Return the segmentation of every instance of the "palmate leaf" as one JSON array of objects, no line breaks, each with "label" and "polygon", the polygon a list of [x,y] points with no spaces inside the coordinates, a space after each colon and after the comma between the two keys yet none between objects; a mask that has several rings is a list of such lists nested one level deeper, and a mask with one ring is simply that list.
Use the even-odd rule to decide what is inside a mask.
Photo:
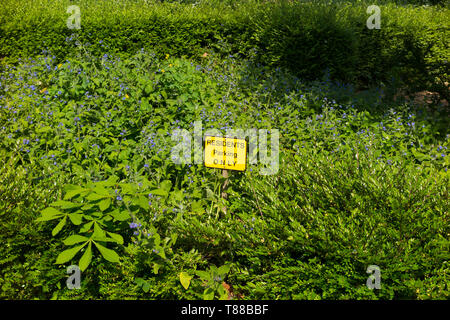
[{"label": "palmate leaf", "polygon": [[46,221],[53,220],[59,218],[65,214],[56,209],[52,207],[48,207],[41,212],[41,217],[37,218],[35,221],[39,222],[40,221]]},{"label": "palmate leaf", "polygon": [[107,234],[119,244],[123,244],[124,242],[123,237],[119,234],[114,233],[110,232],[107,232]]},{"label": "palmate leaf", "polygon": [[72,186],[72,188],[68,189],[64,197],[64,200],[68,200],[81,193],[84,191],[86,191],[87,190],[83,188],[78,186]]},{"label": "palmate leaf", "polygon": [[57,258],[55,263],[57,264],[61,264],[65,263],[69,261],[85,246],[87,242],[79,246],[68,249],[60,253]]},{"label": "palmate leaf", "polygon": [[66,245],[72,245],[78,243],[87,241],[88,239],[87,237],[79,235],[71,235],[62,242]]},{"label": "palmate leaf", "polygon": [[113,250],[107,248],[101,245],[94,241],[93,241],[97,248],[105,259],[108,261],[116,263],[120,262],[119,261],[119,255]]},{"label": "palmate leaf", "polygon": [[131,218],[130,214],[129,212],[124,210],[125,211],[120,211],[117,209],[110,213],[110,214],[113,218],[119,221],[125,221]]},{"label": "palmate leaf", "polygon": [[52,236],[54,236],[59,233],[66,223],[67,219],[67,216],[64,216],[64,217],[55,227],[52,231]]},{"label": "palmate leaf", "polygon": [[83,215],[78,213],[71,213],[68,215],[71,221],[74,225],[80,225],[82,223],[82,219]]},{"label": "palmate leaf", "polygon": [[91,221],[86,223],[80,228],[80,232],[88,232],[91,228],[94,222],[95,221]]},{"label": "palmate leaf", "polygon": [[92,257],[92,244],[90,241],[87,249],[79,261],[79,267],[81,271],[84,271],[89,265],[91,261]]},{"label": "palmate leaf", "polygon": [[97,221],[95,222],[94,223],[94,228],[93,237],[101,238],[105,238],[106,237],[106,233],[105,232],[100,226]]},{"label": "palmate leaf", "polygon": [[111,198],[106,198],[99,202],[99,209],[102,211],[104,211],[109,208],[109,207],[111,203]]},{"label": "palmate leaf", "polygon": [[56,207],[60,207],[62,209],[70,209],[78,207],[80,207],[84,204],[80,203],[75,203],[68,201],[62,200],[58,200],[54,202],[49,205]]}]

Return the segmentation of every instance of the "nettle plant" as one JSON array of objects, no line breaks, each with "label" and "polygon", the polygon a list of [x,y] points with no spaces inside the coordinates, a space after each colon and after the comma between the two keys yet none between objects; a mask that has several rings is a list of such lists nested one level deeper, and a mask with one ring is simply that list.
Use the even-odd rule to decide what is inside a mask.
[{"label": "nettle plant", "polygon": [[[93,244],[97,249],[103,258],[111,262],[117,263],[120,259],[118,252],[124,242],[123,236],[119,233],[129,230],[129,221],[135,221],[137,213],[141,210],[148,210],[150,206],[145,191],[151,184],[145,180],[141,184],[117,183],[118,178],[114,176],[106,181],[91,183],[85,186],[69,185],[65,186],[65,194],[62,200],[58,200],[42,211],[40,217],[35,221],[43,222],[59,220],[52,232],[53,237],[58,235],[65,226],[69,225],[67,232],[68,236],[62,242],[67,246],[73,246],[61,252],[56,259],[56,264],[63,264],[72,260],[80,251],[87,246],[78,263],[80,270],[84,271],[91,262],[93,254]],[[115,249],[106,248],[109,242]],[[152,190],[156,195],[158,190]]]}]

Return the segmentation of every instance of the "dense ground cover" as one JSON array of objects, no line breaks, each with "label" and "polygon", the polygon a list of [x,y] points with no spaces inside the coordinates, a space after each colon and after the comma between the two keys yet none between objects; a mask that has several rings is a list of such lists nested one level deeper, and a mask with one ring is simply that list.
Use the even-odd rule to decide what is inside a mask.
[{"label": "dense ground cover", "polygon": [[[95,47],[104,45],[100,38],[94,44],[76,33],[68,33],[63,41],[70,55],[59,57],[50,52],[1,65],[0,88],[0,242],[0,297],[11,299],[76,299],[91,298],[114,299],[181,299],[234,297],[244,299],[448,299],[449,268],[448,155],[449,140],[447,110],[439,105],[425,107],[389,102],[380,88],[371,89],[364,95],[356,94],[354,86],[330,80],[327,74],[313,82],[296,76],[287,68],[262,65],[258,53],[224,55],[225,49],[198,48],[197,57],[178,57],[171,51],[140,49],[128,54],[99,52]],[[203,129],[254,128],[280,131],[279,173],[265,176],[260,174],[261,165],[249,165],[247,172],[231,174],[227,201],[221,197],[222,178],[220,171],[195,164],[177,165],[171,160],[172,134],[176,128],[193,131],[195,121],[201,121]],[[65,285],[67,265],[76,264],[83,268],[81,290],[68,290]],[[379,265],[382,276],[381,290],[369,290],[366,286],[368,265]],[[220,212],[224,204],[229,214]]]},{"label": "dense ground cover", "polygon": [[[151,49],[161,58],[169,51],[172,55],[198,58],[205,46],[225,54],[239,55],[247,59],[250,52],[255,52],[259,62],[270,66],[287,68],[302,79],[315,79],[328,72],[332,79],[354,83],[363,88],[381,83],[391,86],[402,87],[406,85],[415,90],[429,90],[438,92],[449,100],[448,89],[449,78],[448,71],[450,29],[448,25],[450,18],[448,5],[424,6],[416,5],[427,1],[408,1],[409,5],[400,5],[401,1],[328,1],[324,0],[302,1],[260,1],[256,0],[234,1],[200,1],[190,4],[181,4],[177,1],[160,2],[139,0],[103,1],[81,0],[76,3],[80,9],[82,27],[77,32],[84,43],[99,55],[109,52],[132,54],[141,48]],[[72,31],[67,28],[67,6],[75,4],[70,1],[28,1],[2,0],[0,20],[0,55],[14,59],[39,54],[44,50],[49,50],[60,60],[74,48],[66,43]],[[378,29],[367,29],[366,22],[371,14],[366,13],[369,5],[378,4],[380,8],[382,28]]]}]

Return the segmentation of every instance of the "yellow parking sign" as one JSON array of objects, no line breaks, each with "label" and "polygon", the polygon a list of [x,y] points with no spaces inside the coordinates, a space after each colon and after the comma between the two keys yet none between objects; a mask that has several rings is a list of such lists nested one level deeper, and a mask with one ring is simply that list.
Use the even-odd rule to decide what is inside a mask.
[{"label": "yellow parking sign", "polygon": [[246,167],[247,149],[247,141],[244,139],[221,137],[206,136],[205,139],[205,150],[204,154],[206,167],[241,171],[245,171]]}]

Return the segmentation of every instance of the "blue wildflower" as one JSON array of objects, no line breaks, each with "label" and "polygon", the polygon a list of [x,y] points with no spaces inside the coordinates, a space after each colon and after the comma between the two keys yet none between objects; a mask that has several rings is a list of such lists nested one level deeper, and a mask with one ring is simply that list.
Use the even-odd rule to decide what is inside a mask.
[{"label": "blue wildflower", "polygon": [[129,224],[129,225],[131,229],[138,228],[138,224],[134,222],[132,223]]}]

